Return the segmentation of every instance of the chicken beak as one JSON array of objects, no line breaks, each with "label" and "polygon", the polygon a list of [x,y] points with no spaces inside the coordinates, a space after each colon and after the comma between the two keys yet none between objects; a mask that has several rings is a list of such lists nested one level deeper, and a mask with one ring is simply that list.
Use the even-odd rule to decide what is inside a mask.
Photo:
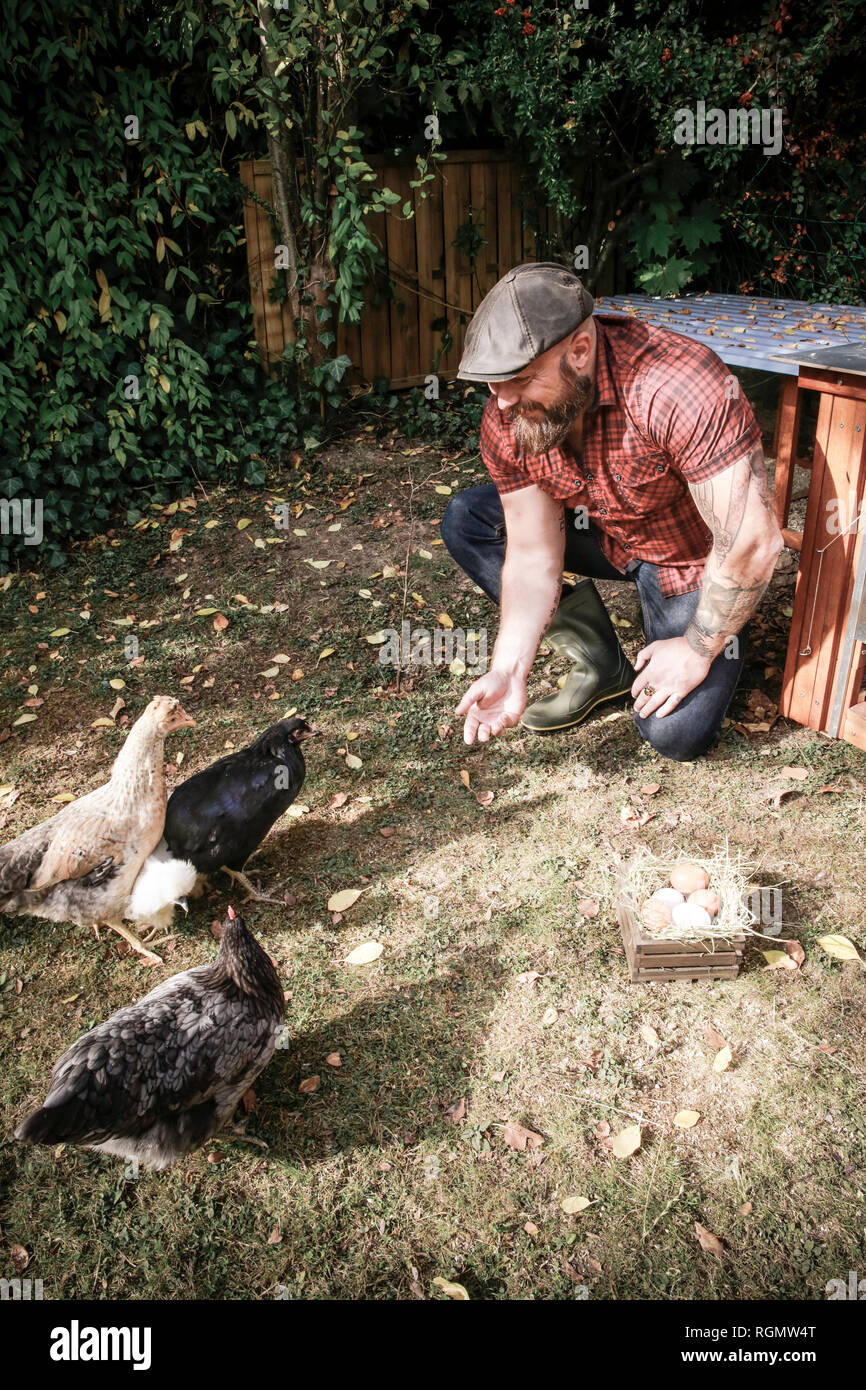
[{"label": "chicken beak", "polygon": [[174,901],[173,905],[181,908],[188,916],[188,899],[185,897]]}]

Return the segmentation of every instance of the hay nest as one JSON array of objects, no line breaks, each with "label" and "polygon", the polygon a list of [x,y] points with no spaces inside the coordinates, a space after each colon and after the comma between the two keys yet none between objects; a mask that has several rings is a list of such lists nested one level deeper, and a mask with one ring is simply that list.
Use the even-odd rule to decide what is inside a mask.
[{"label": "hay nest", "polygon": [[[645,850],[622,868],[619,886],[620,902],[644,936],[652,940],[668,940],[682,943],[701,942],[710,950],[735,942],[742,942],[747,935],[758,936],[763,934],[755,928],[760,920],[749,905],[748,885],[756,866],[743,860],[739,852],[733,857],[727,844],[721,849],[715,849],[710,856],[679,855],[675,858],[661,858]],[[709,926],[691,929],[671,924],[652,930],[642,923],[640,912],[641,906],[657,890],[669,885],[670,875],[676,866],[685,863],[700,864],[709,876],[709,887],[719,895],[721,909]]]}]

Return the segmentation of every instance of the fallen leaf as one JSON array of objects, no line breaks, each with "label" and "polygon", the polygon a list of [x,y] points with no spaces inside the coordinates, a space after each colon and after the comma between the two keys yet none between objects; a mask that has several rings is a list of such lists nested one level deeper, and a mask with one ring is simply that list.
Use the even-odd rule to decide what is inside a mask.
[{"label": "fallen leaf", "polygon": [[540,973],[535,971],[520,972],[516,977],[516,981],[521,984],[534,986],[536,981],[542,977]]},{"label": "fallen leaf", "polygon": [[643,795],[650,796],[656,795],[661,790],[661,784],[657,783],[650,783],[645,785],[641,786],[640,790]]},{"label": "fallen leaf", "polygon": [[440,1276],[433,1279],[433,1286],[437,1288],[448,1297],[454,1300],[461,1301],[470,1301],[468,1293],[462,1284],[450,1281]]},{"label": "fallen leaf", "polygon": [[458,1101],[454,1102],[445,1109],[444,1114],[444,1118],[452,1123],[456,1123],[464,1119],[466,1115],[466,1104],[465,1097],[461,1097]]},{"label": "fallen leaf", "polygon": [[375,941],[369,941],[353,949],[344,959],[344,963],[355,965],[365,965],[373,962],[381,956],[384,950],[383,944]]},{"label": "fallen leaf", "polygon": [[344,792],[339,792],[334,794],[332,799],[328,806],[328,809],[336,809],[344,805],[348,799],[348,794]]},{"label": "fallen leaf", "polygon": [[649,1046],[658,1046],[659,1042],[659,1036],[656,1030],[652,1027],[648,1025],[641,1025],[640,1030],[640,1035],[644,1042]]},{"label": "fallen leaf", "polygon": [[680,1110],[674,1117],[673,1122],[677,1127],[685,1129],[693,1127],[696,1125],[701,1117],[699,1112],[692,1110]]},{"label": "fallen leaf", "polygon": [[704,1024],[703,1035],[705,1040],[714,1050],[719,1051],[724,1048],[727,1044],[726,1040],[710,1022]]},{"label": "fallen leaf", "polygon": [[460,779],[463,784],[468,789],[470,785],[470,775],[468,771],[464,769],[460,771]]},{"label": "fallen leaf", "polygon": [[528,1149],[533,1150],[540,1148],[545,1142],[542,1136],[528,1129],[516,1121],[509,1121],[503,1126],[502,1135],[504,1141],[510,1148],[520,1151]]},{"label": "fallen leaf", "polygon": [[30,1261],[30,1255],[24,1247],[18,1244],[14,1244],[9,1247],[9,1252],[12,1263],[16,1273],[20,1274],[26,1269]]},{"label": "fallen leaf", "polygon": [[532,1237],[538,1236],[539,1231],[538,1225],[531,1221],[527,1221],[523,1228],[526,1234]]},{"label": "fallen leaf", "polygon": [[583,898],[578,901],[577,906],[577,912],[581,915],[588,918],[592,918],[598,915],[599,907],[597,900],[590,898]]},{"label": "fallen leaf", "polygon": [[487,790],[476,794],[476,800],[480,806],[489,806],[494,799],[494,792],[491,790]]},{"label": "fallen leaf", "polygon": [[570,1196],[563,1199],[561,1203],[561,1209],[568,1215],[580,1213],[592,1205],[591,1200],[583,1196]]},{"label": "fallen leaf", "polygon": [[766,972],[779,969],[792,972],[798,969],[797,963],[785,950],[765,950],[762,953],[767,963],[763,968]]},{"label": "fallen leaf", "polygon": [[282,1236],[280,1224],[278,1222],[273,1228],[269,1234],[267,1241],[267,1246],[273,1246],[281,1243],[283,1238]]},{"label": "fallen leaf", "polygon": [[332,1067],[337,1068],[342,1067],[342,1063],[341,1054],[338,1052],[333,1052],[326,1057],[326,1064]]},{"label": "fallen leaf", "polygon": [[712,1068],[714,1072],[719,1073],[727,1069],[732,1060],[732,1049],[727,1045],[716,1054],[713,1061]]},{"label": "fallen leaf", "polygon": [[320,1084],[320,1075],[312,1075],[300,1083],[298,1089],[300,1093],[305,1095],[312,1094],[317,1090]]},{"label": "fallen leaf", "polygon": [[52,803],[64,803],[73,801],[75,798],[73,794],[69,792],[64,792],[58,794],[51,798]]},{"label": "fallen leaf", "polygon": [[786,952],[799,967],[805,960],[805,952],[802,944],[798,941],[791,940],[782,943]]},{"label": "fallen leaf", "polygon": [[641,1144],[641,1131],[638,1125],[632,1125],[619,1132],[612,1140],[612,1150],[616,1157],[625,1158],[637,1151]]},{"label": "fallen leaf", "polygon": [[780,771],[779,775],[793,780],[802,781],[808,778],[810,772],[807,768],[795,766],[785,766]]},{"label": "fallen leaf", "polygon": [[345,912],[354,905],[365,890],[361,889],[345,889],[332,894],[328,900],[327,905],[329,911]]},{"label": "fallen leaf", "polygon": [[116,691],[126,688],[126,682],[120,678],[114,678],[109,681],[110,688]]},{"label": "fallen leaf", "polygon": [[552,1007],[549,1007],[544,1014],[541,1021],[543,1026],[549,1026],[556,1022],[558,1018],[558,1013],[556,1009]]},{"label": "fallen leaf", "polygon": [[352,770],[359,770],[363,765],[362,760],[356,755],[351,753],[347,753],[345,760],[347,767]]},{"label": "fallen leaf", "polygon": [[707,1252],[721,1257],[724,1253],[724,1246],[717,1236],[713,1234],[699,1222],[695,1222],[694,1227],[696,1236],[701,1248]]},{"label": "fallen leaf", "polygon": [[835,958],[842,960],[860,960],[859,952],[854,944],[844,935],[836,934],[830,934],[817,938],[817,943],[829,954]]},{"label": "fallen leaf", "polygon": [[229,625],[229,619],[220,613],[218,613],[213,619],[213,628],[217,631],[224,631]]},{"label": "fallen leaf", "polygon": [[739,1210],[741,1215],[747,1216],[751,1214],[753,1210],[753,1204],[751,1201],[747,1201],[740,1206]]}]

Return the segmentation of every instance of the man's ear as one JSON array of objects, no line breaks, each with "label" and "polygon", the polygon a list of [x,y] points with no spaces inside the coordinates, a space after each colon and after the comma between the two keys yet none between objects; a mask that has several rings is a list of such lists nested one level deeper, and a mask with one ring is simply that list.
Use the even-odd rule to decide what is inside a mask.
[{"label": "man's ear", "polygon": [[595,326],[591,317],[574,331],[568,341],[566,352],[566,357],[570,365],[581,373],[586,372],[594,351],[596,336]]}]

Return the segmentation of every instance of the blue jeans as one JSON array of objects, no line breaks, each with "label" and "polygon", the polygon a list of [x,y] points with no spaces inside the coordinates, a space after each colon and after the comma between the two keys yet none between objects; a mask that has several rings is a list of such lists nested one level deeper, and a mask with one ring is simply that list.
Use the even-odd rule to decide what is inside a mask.
[{"label": "blue jeans", "polygon": [[[691,760],[705,753],[717,739],[743,665],[747,633],[746,627],[738,635],[735,655],[718,654],[703,682],[684,698],[674,711],[663,718],[633,716],[640,735],[663,755],[675,760]],[[441,535],[449,552],[461,568],[495,603],[499,604],[501,572],[505,557],[506,529],[502,506],[496,487],[490,483],[463,491],[451,499],[442,518]],[[566,540],[564,569],[587,578],[635,582],[640,600],[646,642],[682,636],[696,611],[700,590],[665,598],[661,593],[656,565],[643,561],[632,571],[621,573],[602,554],[595,529],[575,529],[572,512],[566,508]]]}]

